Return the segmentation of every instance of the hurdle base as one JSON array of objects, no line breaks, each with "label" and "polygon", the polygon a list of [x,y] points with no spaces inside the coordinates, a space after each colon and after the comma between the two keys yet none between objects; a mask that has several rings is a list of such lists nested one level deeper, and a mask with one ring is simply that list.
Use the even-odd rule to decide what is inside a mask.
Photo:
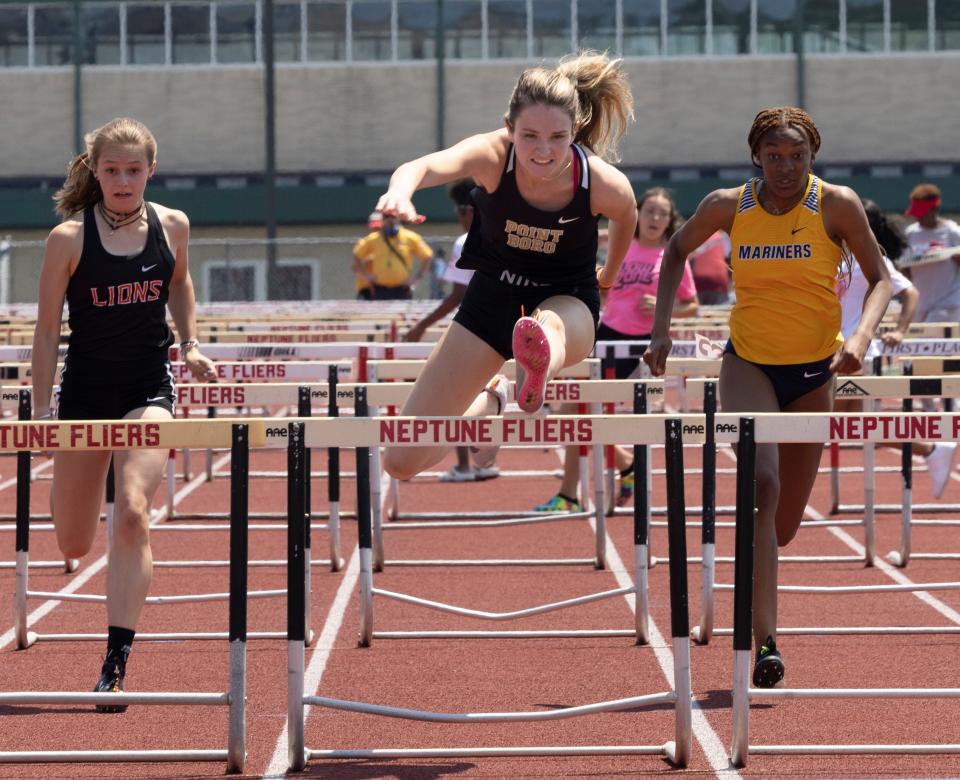
[{"label": "hurdle base", "polygon": [[180,762],[227,761],[227,750],[117,750],[97,751],[88,751],[38,751],[0,752],[0,764],[55,763],[122,763],[145,762]]},{"label": "hurdle base", "polygon": [[16,648],[18,650],[24,650],[35,644],[39,640],[39,635],[35,632],[27,630],[26,635],[25,642],[22,643],[18,641]]},{"label": "hurdle base", "polygon": [[908,561],[908,559],[901,555],[900,551],[891,551],[886,557],[890,564],[899,568],[906,568]]},{"label": "hurdle base", "polygon": [[374,749],[337,749],[327,750],[306,748],[307,759],[373,759],[440,758],[496,757],[556,756],[639,755],[669,756],[667,751],[672,742],[662,745],[587,746],[577,747],[553,746],[531,747],[509,747],[437,748],[403,749],[392,748]]}]

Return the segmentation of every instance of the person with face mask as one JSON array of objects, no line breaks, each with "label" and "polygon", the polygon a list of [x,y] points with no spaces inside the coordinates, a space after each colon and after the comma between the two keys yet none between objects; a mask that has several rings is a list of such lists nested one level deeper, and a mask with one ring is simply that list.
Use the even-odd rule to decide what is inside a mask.
[{"label": "person with face mask", "polygon": [[399,219],[394,216],[384,216],[375,211],[367,221],[372,232],[358,241],[353,250],[353,267],[356,275],[357,297],[362,300],[398,300],[411,299],[413,290],[426,271],[433,256],[433,252],[420,235],[402,226]]}]

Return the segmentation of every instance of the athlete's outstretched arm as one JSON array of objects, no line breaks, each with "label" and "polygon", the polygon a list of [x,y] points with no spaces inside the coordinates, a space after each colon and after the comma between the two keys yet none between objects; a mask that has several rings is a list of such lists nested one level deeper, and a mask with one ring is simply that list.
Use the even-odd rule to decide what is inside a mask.
[{"label": "athlete's outstretched arm", "polygon": [[656,377],[664,373],[672,342],[669,336],[669,330],[676,293],[682,277],[685,262],[688,256],[718,230],[731,231],[739,193],[738,189],[714,190],[703,199],[694,215],[673,235],[663,255],[657,291],[657,301],[650,343],[643,358]]},{"label": "athlete's outstretched arm", "polygon": [[594,213],[606,216],[609,221],[607,259],[599,283],[604,287],[612,286],[615,282],[624,258],[633,238],[637,221],[636,199],[629,181],[623,173],[597,156],[590,155],[589,162],[592,179],[591,192],[591,207]]},{"label": "athlete's outstretched arm", "polygon": [[825,184],[823,196],[823,213],[824,225],[831,238],[839,244],[844,244],[855,257],[862,270],[868,286],[860,319],[855,330],[834,356],[829,370],[840,373],[857,373],[861,370],[863,358],[889,303],[892,291],[889,273],[883,261],[879,246],[871,230],[859,196],[851,188]]},{"label": "athlete's outstretched arm", "polygon": [[64,300],[71,273],[71,268],[79,258],[82,247],[82,223],[76,220],[60,223],[52,230],[46,241],[39,283],[37,318],[32,348],[32,397],[34,418],[50,417],[52,389],[57,362]]},{"label": "athlete's outstretched arm", "polygon": [[193,342],[194,346],[182,350],[181,357],[197,381],[215,381],[217,376],[213,362],[201,353],[196,341],[197,332],[195,315],[196,303],[194,289],[188,266],[189,220],[183,212],[167,209],[164,223],[175,257],[175,266],[169,289],[168,306],[181,342]]},{"label": "athlete's outstretched arm", "polygon": [[377,201],[376,210],[389,215],[395,215],[404,221],[413,223],[422,221],[411,200],[416,190],[448,183],[461,178],[472,177],[481,185],[498,181],[503,158],[508,143],[506,130],[501,129],[493,132],[472,136],[444,150],[432,153],[400,165],[391,176],[388,191]]}]

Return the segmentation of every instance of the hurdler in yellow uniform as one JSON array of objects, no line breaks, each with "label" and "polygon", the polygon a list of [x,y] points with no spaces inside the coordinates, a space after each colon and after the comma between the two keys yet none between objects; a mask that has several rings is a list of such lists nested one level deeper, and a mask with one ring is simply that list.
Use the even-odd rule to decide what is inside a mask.
[{"label": "hurdler in yellow uniform", "polygon": [[836,289],[836,279],[843,252],[841,247],[830,238],[824,227],[821,207],[822,181],[810,173],[804,197],[787,214],[771,215],[758,204],[757,189],[761,180],[753,179],[742,186],[731,235],[731,259],[736,296],[730,319],[730,336],[736,355],[754,363],[772,365],[813,363],[834,354],[844,340],[840,332],[841,311]]}]

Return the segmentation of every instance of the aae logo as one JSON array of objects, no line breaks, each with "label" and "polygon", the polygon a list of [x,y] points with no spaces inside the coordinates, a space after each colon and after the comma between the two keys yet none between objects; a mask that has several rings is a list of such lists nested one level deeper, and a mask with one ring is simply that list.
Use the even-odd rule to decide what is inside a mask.
[{"label": "aae logo", "polygon": [[738,433],[738,428],[737,424],[733,423],[719,423],[715,425],[715,433]]},{"label": "aae logo", "polygon": [[701,424],[685,424],[682,428],[682,434],[705,434],[705,426]]},{"label": "aae logo", "polygon": [[267,438],[286,438],[288,435],[288,429],[281,427],[267,427],[265,434]]},{"label": "aae logo", "polygon": [[848,380],[834,390],[836,395],[849,396],[866,396],[870,394],[861,387],[851,380]]}]

